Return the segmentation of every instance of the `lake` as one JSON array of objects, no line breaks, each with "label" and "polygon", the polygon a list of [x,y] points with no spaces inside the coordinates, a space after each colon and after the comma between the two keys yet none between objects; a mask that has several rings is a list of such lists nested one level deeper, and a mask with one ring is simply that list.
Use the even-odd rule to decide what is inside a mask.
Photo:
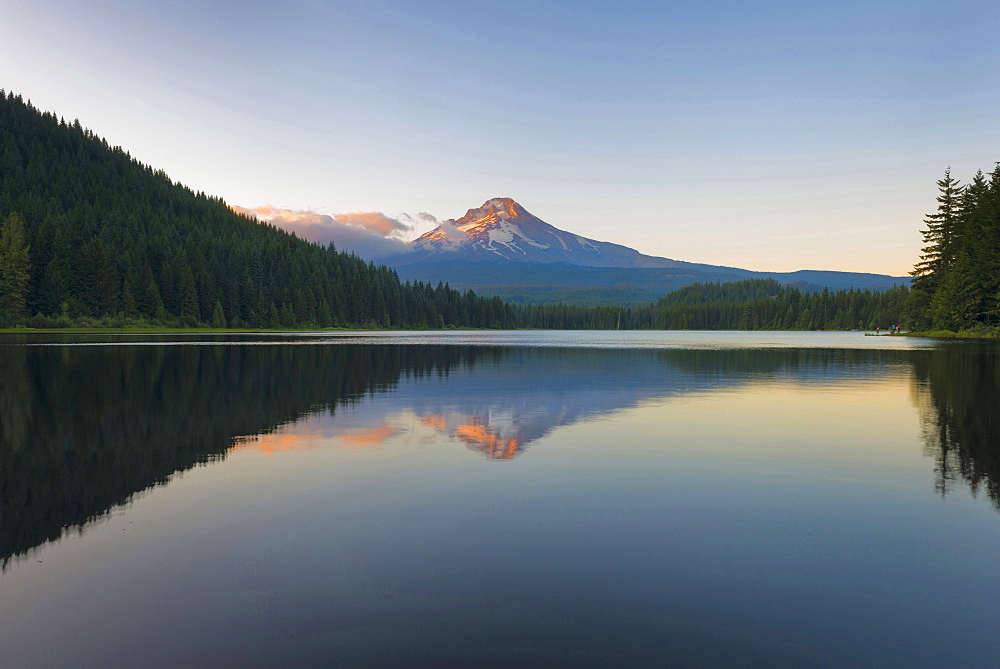
[{"label": "lake", "polygon": [[141,336],[119,335],[6,335],[0,339],[0,664],[7,666],[255,666],[332,664],[347,666],[858,666],[993,666],[999,658],[1000,568],[1000,345],[816,332],[439,332]]}]

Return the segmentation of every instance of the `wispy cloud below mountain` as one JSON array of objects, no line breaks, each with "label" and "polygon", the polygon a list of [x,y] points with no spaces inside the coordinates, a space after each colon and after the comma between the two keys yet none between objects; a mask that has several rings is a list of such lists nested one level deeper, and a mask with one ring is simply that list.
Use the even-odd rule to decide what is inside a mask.
[{"label": "wispy cloud below mountain", "polygon": [[[468,235],[457,229],[455,221],[451,219],[443,220],[427,212],[419,212],[415,217],[405,213],[400,215],[401,218],[414,224],[410,230],[415,230],[419,228],[427,228],[428,225],[432,226],[442,234],[445,238],[458,242],[464,241]],[[427,230],[420,230],[421,233]]]},{"label": "wispy cloud below mountain", "polygon": [[[334,243],[339,250],[352,252],[363,258],[380,257],[402,252],[405,248],[405,238],[414,229],[412,225],[378,212],[353,212],[333,215],[323,214],[309,210],[294,210],[278,208],[272,205],[265,205],[253,208],[231,206],[234,211],[269,223],[309,241],[322,244]],[[426,221],[435,217],[421,212],[419,218]],[[401,218],[413,221],[413,217],[404,214]]]}]

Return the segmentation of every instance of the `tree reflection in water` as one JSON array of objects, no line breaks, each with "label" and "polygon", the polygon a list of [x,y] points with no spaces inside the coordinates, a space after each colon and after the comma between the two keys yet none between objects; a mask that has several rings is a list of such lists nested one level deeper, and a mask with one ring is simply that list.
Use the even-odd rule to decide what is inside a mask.
[{"label": "tree reflection in water", "polygon": [[31,347],[0,344],[0,524],[0,564],[97,519],[147,489],[167,482],[174,473],[223,459],[238,435],[263,434],[311,412],[336,410],[369,394],[389,392],[403,376],[447,375],[451,369],[502,355],[499,350],[440,346],[418,347],[308,346],[230,346],[212,345]]},{"label": "tree reflection in water", "polygon": [[935,461],[936,488],[942,496],[947,495],[957,483],[967,484],[975,495],[984,490],[995,507],[1000,509],[1000,357],[996,344],[986,343],[955,342],[931,351],[913,352],[913,365],[917,399],[921,412],[925,442],[925,453]]},{"label": "tree reflection in water", "polygon": [[[0,345],[0,564],[105,516],[110,509],[168,481],[174,473],[224,459],[234,445],[278,435],[279,428],[318,412],[334,413],[373,394],[398,393],[403,379],[413,380],[399,399],[423,424],[493,460],[512,459],[557,427],[661,397],[733,386],[753,381],[793,378],[799,382],[848,382],[887,372],[912,369],[929,454],[934,457],[939,489],[944,495],[960,480],[985,493],[1000,508],[1000,386],[1000,361],[993,346],[961,345],[918,351],[823,349],[703,350],[575,349],[432,345],[336,345],[268,340],[265,345],[227,345],[223,340],[195,345],[86,346]],[[357,441],[375,438],[370,430],[353,434]]]}]

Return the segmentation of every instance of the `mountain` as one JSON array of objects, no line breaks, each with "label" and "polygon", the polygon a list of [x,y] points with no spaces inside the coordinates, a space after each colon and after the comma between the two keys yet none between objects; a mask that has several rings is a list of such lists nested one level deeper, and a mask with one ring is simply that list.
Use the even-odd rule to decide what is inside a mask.
[{"label": "mountain", "polygon": [[809,270],[786,273],[764,272],[688,262],[646,255],[626,246],[587,238],[559,229],[533,215],[511,198],[493,198],[457,219],[448,220],[411,242],[408,252],[378,259],[395,268],[401,279],[448,283],[452,287],[524,303],[629,304],[652,302],[664,294],[693,283],[738,281],[753,278],[773,278],[784,284],[794,284],[804,290],[841,289],[851,288],[881,290],[908,283],[908,278],[873,274]]},{"label": "mountain", "polygon": [[532,263],[561,263],[593,267],[668,268],[679,267],[687,264],[665,258],[646,256],[633,249],[621,245],[593,240],[561,230],[532,215],[511,198],[495,198],[487,201],[479,208],[469,210],[460,219],[447,221],[412,242],[412,249],[401,262],[417,262],[442,259],[453,260],[459,257],[465,260],[502,260]]},{"label": "mountain", "polygon": [[19,96],[0,90],[0,328],[23,324],[35,327],[156,325],[249,328],[303,328],[345,326],[416,327],[467,327],[516,326],[514,310],[499,301],[411,282],[404,285],[391,269],[370,264],[351,254],[307,242],[274,227],[234,212],[220,199],[196,193],[83,128],[78,121],[70,124],[51,113],[42,113]]}]

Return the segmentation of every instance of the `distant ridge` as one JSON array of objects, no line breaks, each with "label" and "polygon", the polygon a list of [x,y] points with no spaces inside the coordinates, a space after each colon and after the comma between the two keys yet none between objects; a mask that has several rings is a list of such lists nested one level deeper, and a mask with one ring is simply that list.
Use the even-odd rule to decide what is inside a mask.
[{"label": "distant ridge", "polygon": [[842,289],[851,288],[881,290],[909,283],[909,278],[874,274],[816,270],[802,270],[786,273],[757,271],[695,263],[646,255],[626,246],[586,238],[560,229],[534,216],[511,197],[492,198],[457,219],[449,219],[410,243],[407,252],[378,259],[395,268],[402,279],[449,283],[452,287],[501,297],[521,303],[634,304],[654,301],[664,294],[693,283],[738,281],[753,278],[772,278],[784,284],[795,284],[803,290]]},{"label": "distant ridge", "polygon": [[515,327],[515,311],[499,301],[417,283],[402,284],[392,269],[373,265],[353,255],[301,240],[290,233],[232,211],[225,202],[175,183],[162,171],[140,163],[122,149],[113,147],[77,122],[69,124],[49,112],[42,113],[19,96],[0,91],[0,222],[3,232],[4,273],[14,278],[0,286],[0,326],[65,327],[149,326],[238,328],[397,327]]}]

